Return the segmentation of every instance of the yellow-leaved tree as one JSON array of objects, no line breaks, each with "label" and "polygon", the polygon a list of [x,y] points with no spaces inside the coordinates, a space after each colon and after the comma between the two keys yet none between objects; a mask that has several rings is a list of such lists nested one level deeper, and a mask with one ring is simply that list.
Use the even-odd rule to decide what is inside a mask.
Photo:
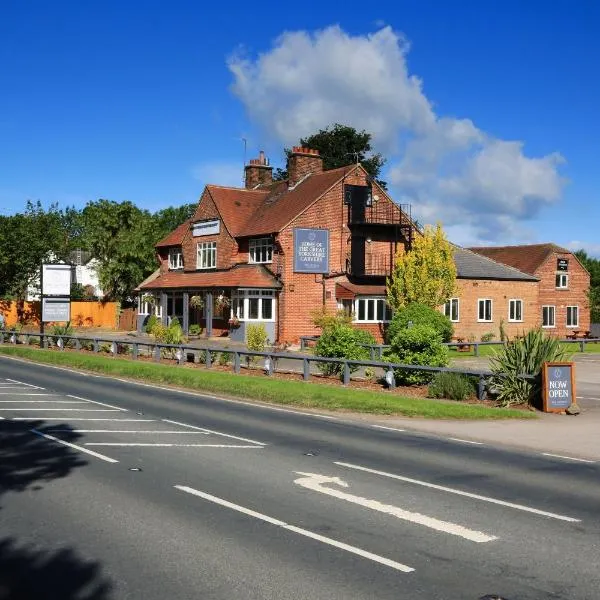
[{"label": "yellow-leaved tree", "polygon": [[392,274],[388,278],[386,287],[388,304],[395,311],[413,303],[420,303],[435,309],[441,306],[451,298],[455,291],[456,269],[453,256],[453,249],[439,222],[436,227],[426,226],[421,234],[416,234],[413,242],[412,249],[405,253],[401,251],[397,254]]}]

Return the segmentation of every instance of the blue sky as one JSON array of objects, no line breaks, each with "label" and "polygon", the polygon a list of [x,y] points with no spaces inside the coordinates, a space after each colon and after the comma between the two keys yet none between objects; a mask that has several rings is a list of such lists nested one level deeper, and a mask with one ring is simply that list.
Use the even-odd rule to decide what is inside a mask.
[{"label": "blue sky", "polygon": [[388,157],[386,176],[394,199],[413,204],[413,213],[426,222],[442,219],[452,239],[460,243],[495,244],[550,241],[600,254],[600,207],[595,200],[599,179],[600,132],[598,63],[600,58],[600,3],[590,0],[453,2],[420,0],[368,3],[286,2],[248,2],[208,3],[192,1],[73,1],[7,0],[0,7],[0,214],[21,211],[27,199],[81,206],[92,199],[130,200],[150,210],[197,200],[205,182],[232,184],[242,181],[243,137],[248,140],[248,159],[264,148],[274,164],[280,163],[283,146],[337,119],[374,132],[376,147]]}]

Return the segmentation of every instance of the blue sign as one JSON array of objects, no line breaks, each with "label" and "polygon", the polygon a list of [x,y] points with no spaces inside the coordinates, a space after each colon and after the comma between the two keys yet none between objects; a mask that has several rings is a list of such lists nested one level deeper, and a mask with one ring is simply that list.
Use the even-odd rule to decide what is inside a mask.
[{"label": "blue sign", "polygon": [[294,228],[294,272],[305,273],[329,273],[329,230],[325,229],[308,229]]},{"label": "blue sign", "polygon": [[545,390],[548,408],[553,409],[567,409],[574,401],[572,379],[572,365],[564,364],[550,364],[546,364]]}]

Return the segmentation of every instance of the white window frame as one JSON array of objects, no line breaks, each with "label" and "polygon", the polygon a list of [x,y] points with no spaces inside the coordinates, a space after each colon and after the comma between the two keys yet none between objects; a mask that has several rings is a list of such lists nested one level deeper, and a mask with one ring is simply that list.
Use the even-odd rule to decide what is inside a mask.
[{"label": "white window frame", "polygon": [[[460,299],[456,297],[448,299],[444,306],[444,315],[449,318],[450,322],[460,322]],[[453,306],[457,307],[456,308],[456,318],[452,318],[453,310]]]},{"label": "white window frame", "polygon": [[[266,237],[260,238],[253,238],[249,240],[249,263],[254,264],[265,264],[272,263],[273,259],[273,242],[272,238]],[[265,256],[260,256],[264,253]]]},{"label": "white window frame", "polygon": [[[353,308],[354,306],[353,319],[353,323],[361,324],[368,323],[386,323],[390,322],[392,317],[391,310],[387,303],[387,299],[383,296],[361,296],[354,299]],[[359,304],[364,301],[365,303],[365,319],[359,319]],[[383,302],[383,319],[378,319],[378,304]],[[368,316],[369,312],[369,305],[372,305],[372,311],[373,317],[371,320]]]},{"label": "white window frame", "polygon": [[[578,328],[579,326],[579,306],[577,305],[570,305],[566,307],[566,327],[569,328]],[[575,309],[576,319],[574,323],[569,324],[569,320],[570,312],[572,313],[572,309]]]},{"label": "white window frame", "polygon": [[[246,322],[274,322],[276,319],[276,300],[274,290],[264,289],[253,288],[249,289],[241,289],[232,291],[230,318],[237,318],[241,321]],[[251,299],[258,299],[258,318],[250,318],[249,313]],[[263,318],[263,312],[264,303],[268,300],[271,304],[271,318]]]},{"label": "white window frame", "polygon": [[[197,250],[196,254],[197,258],[197,262],[196,266],[197,270],[203,270],[216,269],[217,263],[217,241],[211,241],[209,242],[201,242],[197,243]],[[203,260],[204,256],[202,253],[205,249],[210,253],[205,256],[212,256],[212,260],[206,262],[213,262],[208,266],[205,265]]]},{"label": "white window frame", "polygon": [[[542,308],[542,327],[550,329],[551,328],[555,328],[556,326],[556,309],[555,305],[543,305]],[[552,309],[551,313],[552,317],[551,322],[552,320],[552,324],[544,325],[544,309]]]},{"label": "white window frame", "polygon": [[143,294],[139,296],[138,305],[138,314],[141,315],[150,315],[150,309],[151,303],[146,301],[141,300],[145,294]]},{"label": "white window frame", "polygon": [[[487,322],[485,323],[493,322],[493,300],[489,298],[479,298],[477,302],[477,321],[480,322]],[[490,312],[489,310],[490,315],[490,319],[482,318],[484,319],[480,318],[480,309],[481,303],[489,302]],[[486,305],[484,303],[484,316],[485,318],[485,307]]]},{"label": "white window frame", "polygon": [[[560,290],[568,289],[569,287],[569,277],[568,273],[564,272],[557,272],[556,275],[555,279],[555,283],[556,289],[562,289]],[[557,278],[560,278],[560,281],[556,281]]]},{"label": "white window frame", "polygon": [[[509,300],[508,313],[508,322],[523,322],[523,299],[513,298]],[[520,306],[520,318],[511,317],[513,302],[515,306],[515,314],[517,313],[516,308],[517,302]]]},{"label": "white window frame", "polygon": [[168,262],[169,270],[179,270],[183,269],[183,253],[181,247],[175,247],[169,249],[168,254]]}]

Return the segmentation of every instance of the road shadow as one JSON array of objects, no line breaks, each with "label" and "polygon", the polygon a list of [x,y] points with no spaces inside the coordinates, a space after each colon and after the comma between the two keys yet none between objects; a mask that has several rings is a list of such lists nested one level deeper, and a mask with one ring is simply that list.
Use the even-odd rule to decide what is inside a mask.
[{"label": "road shadow", "polygon": [[69,548],[46,550],[18,544],[14,538],[0,538],[0,600],[108,600],[112,598],[110,582],[102,576],[98,562],[85,560]]},{"label": "road shadow", "polygon": [[[88,463],[80,454],[68,447],[51,441],[33,433],[31,429],[43,431],[45,422],[35,420],[20,422],[1,420],[0,425],[0,495],[10,491],[17,492],[34,489],[40,489],[43,483],[55,479],[65,477],[76,468],[84,466]],[[68,424],[52,425],[52,429],[61,429],[69,432],[69,441],[77,440],[78,434],[74,433]]]}]

